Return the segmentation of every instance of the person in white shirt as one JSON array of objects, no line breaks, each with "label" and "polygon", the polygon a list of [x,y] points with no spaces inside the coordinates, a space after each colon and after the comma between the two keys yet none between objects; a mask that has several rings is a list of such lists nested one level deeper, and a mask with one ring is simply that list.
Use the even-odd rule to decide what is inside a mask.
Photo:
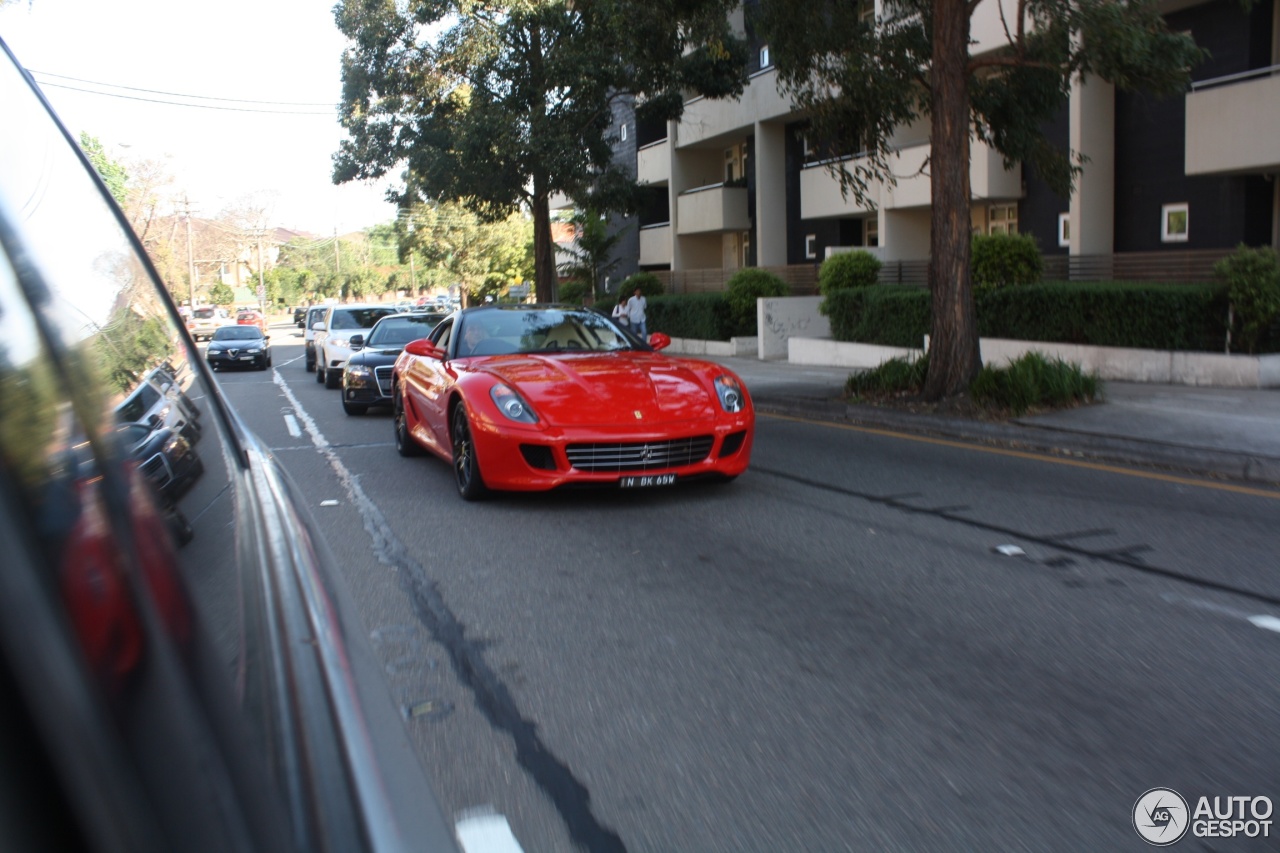
[{"label": "person in white shirt", "polygon": [[638,286],[633,296],[625,303],[631,331],[643,340],[647,338],[646,315],[647,302]]},{"label": "person in white shirt", "polygon": [[629,326],[629,318],[627,312],[627,300],[623,299],[616,304],[612,312],[612,318],[620,325],[624,327]]}]

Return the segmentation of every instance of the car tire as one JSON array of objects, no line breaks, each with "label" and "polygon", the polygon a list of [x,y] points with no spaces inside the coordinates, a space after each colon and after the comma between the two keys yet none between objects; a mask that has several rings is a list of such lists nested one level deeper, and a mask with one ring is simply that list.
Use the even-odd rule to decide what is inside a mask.
[{"label": "car tire", "polygon": [[341,387],[342,373],[336,373],[331,369],[326,369],[324,383],[325,389],[337,389]]},{"label": "car tire", "polygon": [[305,371],[308,372],[312,372],[316,370],[316,363],[313,354],[305,357],[304,363]]},{"label": "car tire", "polygon": [[407,415],[404,409],[403,400],[398,392],[393,397],[393,419],[396,449],[401,457],[414,457],[423,455],[423,450],[409,434],[407,422]]},{"label": "car tire", "polygon": [[325,382],[325,373],[323,368],[317,360],[315,375],[317,383],[324,384]]},{"label": "car tire", "polygon": [[471,429],[465,406],[459,402],[455,407],[452,415],[450,432],[455,483],[459,494],[464,500],[473,501],[481,500],[489,494],[481,476]]},{"label": "car tire", "polygon": [[342,405],[344,411],[347,415],[358,416],[366,415],[369,407],[365,404],[356,404],[350,403],[344,400]]}]

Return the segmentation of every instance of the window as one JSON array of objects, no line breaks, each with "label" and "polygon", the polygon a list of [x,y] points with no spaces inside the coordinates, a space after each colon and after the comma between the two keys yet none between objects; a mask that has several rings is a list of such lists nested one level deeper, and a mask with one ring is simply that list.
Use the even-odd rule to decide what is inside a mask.
[{"label": "window", "polygon": [[1069,213],[1061,213],[1058,218],[1058,245],[1061,247],[1070,247],[1070,217]]},{"label": "window", "polygon": [[747,268],[750,264],[751,231],[741,233],[741,259],[740,263],[742,268]]},{"label": "window", "polygon": [[808,259],[814,259],[817,255],[817,238],[815,234],[808,234],[805,238],[805,257]]},{"label": "window", "polygon": [[1004,204],[1002,205],[992,205],[988,212],[988,234],[1018,234],[1017,219],[1017,204]]},{"label": "window", "polygon": [[1186,242],[1188,238],[1188,229],[1189,207],[1188,203],[1162,205],[1162,227],[1161,238],[1162,242]]},{"label": "window", "polygon": [[879,247],[878,230],[878,218],[871,218],[864,221],[864,238],[863,243],[864,247]]},{"label": "window", "polygon": [[767,44],[761,46],[759,52],[759,64],[761,69],[764,69],[770,66],[770,54],[769,47]]}]

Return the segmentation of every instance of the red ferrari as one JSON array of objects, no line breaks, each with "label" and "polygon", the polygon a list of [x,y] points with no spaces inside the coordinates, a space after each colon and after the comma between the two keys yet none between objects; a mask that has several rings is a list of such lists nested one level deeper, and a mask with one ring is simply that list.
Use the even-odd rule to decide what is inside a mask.
[{"label": "red ferrari", "polygon": [[629,489],[662,486],[705,475],[731,481],[749,466],[755,416],[747,389],[734,373],[713,362],[664,356],[657,351],[670,344],[668,336],[656,332],[644,343],[599,313],[576,307],[533,305],[471,307],[442,321],[428,338],[408,343],[393,368],[392,387],[396,447],[402,456],[414,456],[427,450],[452,463],[458,492],[467,501],[483,497],[489,490],[538,491],[578,483]]}]

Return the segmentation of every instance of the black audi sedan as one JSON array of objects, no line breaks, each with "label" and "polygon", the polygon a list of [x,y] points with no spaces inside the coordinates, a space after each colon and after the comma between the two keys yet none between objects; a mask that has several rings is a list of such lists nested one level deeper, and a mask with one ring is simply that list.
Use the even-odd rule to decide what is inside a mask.
[{"label": "black audi sedan", "polygon": [[[134,230],[35,83],[0,38],[0,340],[0,813],[0,850],[181,851],[457,851],[457,842],[438,806],[399,707],[394,703],[349,582],[291,477],[225,398]],[[116,406],[136,393],[162,365],[203,423],[199,461],[160,417],[120,425]],[[166,463],[184,478],[177,488],[160,474]]]},{"label": "black audi sedan", "polygon": [[391,375],[394,364],[406,343],[427,337],[439,322],[448,316],[448,312],[413,312],[384,316],[373,326],[367,337],[356,335],[351,338],[351,344],[364,346],[348,360],[342,381],[342,406],[347,415],[364,415],[371,406],[391,406]]},{"label": "black audi sedan", "polygon": [[206,349],[206,359],[211,368],[215,370],[228,367],[250,367],[264,371],[272,365],[269,337],[259,327],[250,325],[233,325],[222,327],[215,331]]}]

